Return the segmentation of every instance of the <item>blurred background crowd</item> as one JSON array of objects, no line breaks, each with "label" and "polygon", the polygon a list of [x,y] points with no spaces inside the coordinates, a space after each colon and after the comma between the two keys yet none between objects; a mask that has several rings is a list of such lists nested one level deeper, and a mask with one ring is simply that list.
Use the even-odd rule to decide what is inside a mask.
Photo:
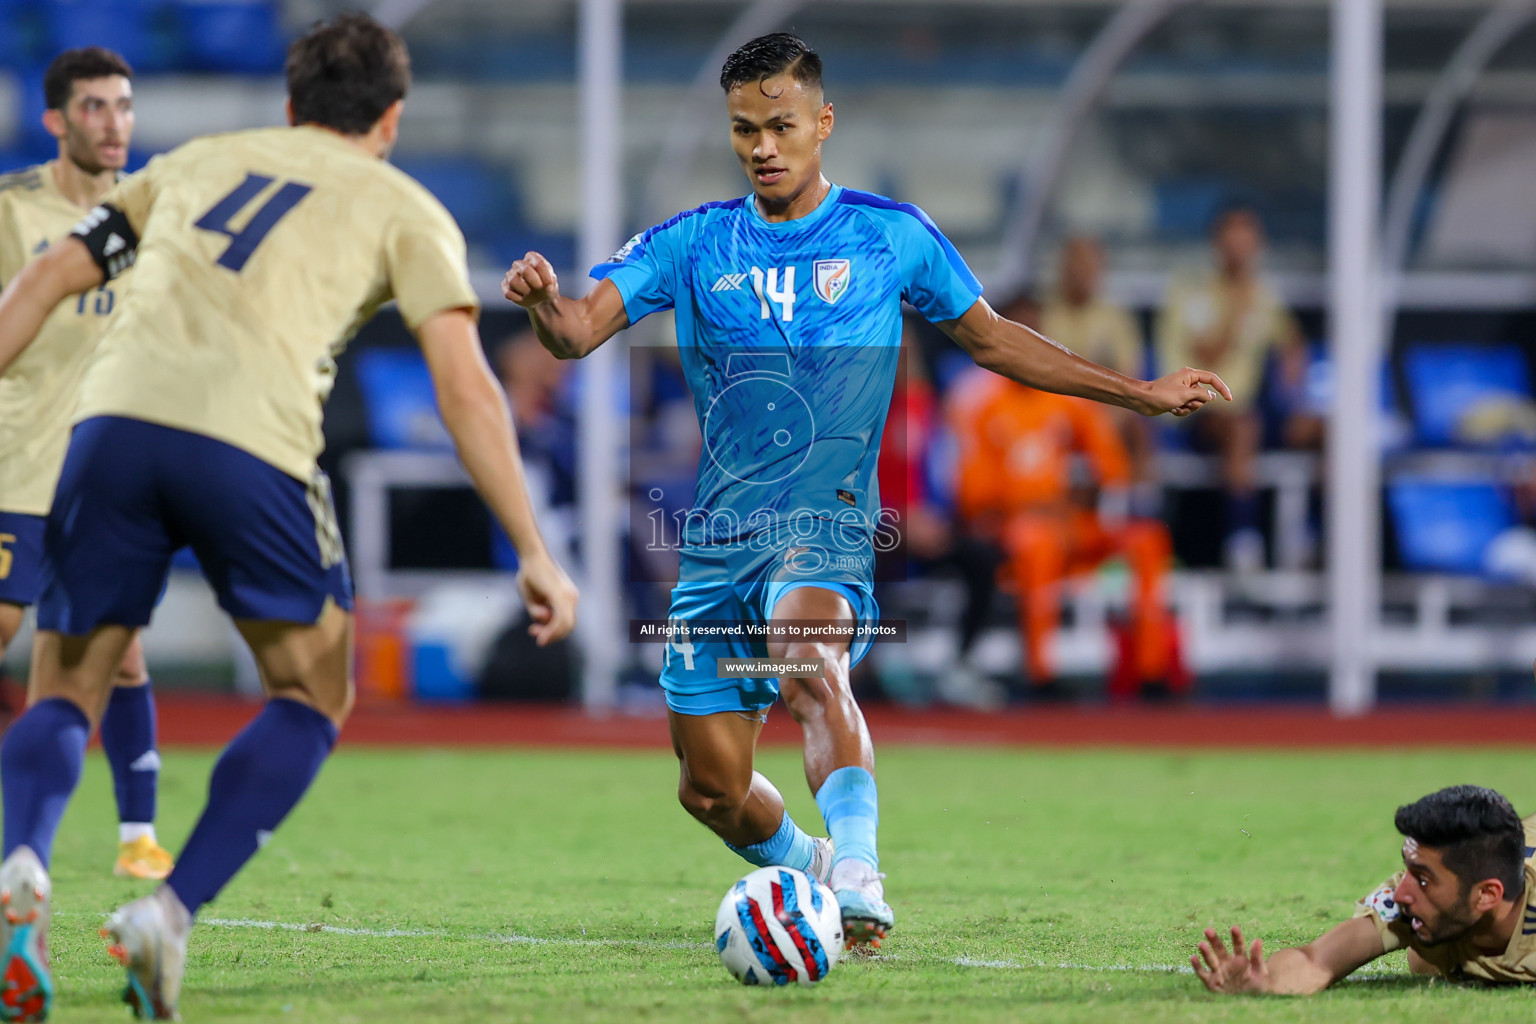
[{"label": "blurred background crowd", "polygon": [[[884,617],[908,622],[907,643],[878,645],[858,683],[866,697],[983,707],[1038,700],[1320,699],[1326,686],[1325,443],[1335,388],[1324,311],[1328,202],[1329,5],[1305,0],[1117,4],[1082,0],[829,0],[816,4],[723,0],[627,0],[622,35],[621,214],[626,235],[699,202],[743,194],[713,79],[719,46],[784,25],[821,50],[838,122],[826,154],[832,180],[923,206],[981,275],[994,306],[1090,358],[1140,378],[1195,364],[1222,374],[1236,401],[1184,422],[1155,421],[1031,391],[983,373],[939,331],[913,320],[880,466],[883,497],[902,516],[902,544],[881,568]],[[1536,4],[1419,0],[1386,3],[1382,110],[1384,191],[1410,189],[1397,245],[1383,250],[1392,284],[1381,376],[1382,698],[1531,698],[1536,567]],[[496,286],[507,262],[537,248],[579,289],[578,9],[572,0],[387,0],[374,12],[402,24],[416,70],[395,162],[438,195],[465,230],[492,360],[510,399],[548,533],[581,573],[620,576],[623,618],[663,618],[670,565],[648,524],[688,504],[701,440],[664,320],[630,332],[611,404],[623,418],[624,565],[583,565],[578,461],[584,370],[547,355]],[[359,590],[361,683],[371,697],[578,699],[586,644],[620,645],[618,701],[655,709],[661,648],[588,635],[559,650],[537,651],[521,638],[510,551],[456,470],[423,363],[389,312],[353,341],[327,412],[327,455]],[[192,136],[281,120],[283,47],[297,29],[346,5],[325,0],[0,0],[0,171],[50,159],[55,143],[41,128],[41,70],[60,48],[100,43],[121,51],[137,70],[134,166]],[[190,564],[173,584],[147,642],[158,680],[219,687],[252,685]],[[1418,182],[1404,169],[1427,110],[1452,100]],[[1492,18],[1503,32],[1470,77],[1451,73]]]}]

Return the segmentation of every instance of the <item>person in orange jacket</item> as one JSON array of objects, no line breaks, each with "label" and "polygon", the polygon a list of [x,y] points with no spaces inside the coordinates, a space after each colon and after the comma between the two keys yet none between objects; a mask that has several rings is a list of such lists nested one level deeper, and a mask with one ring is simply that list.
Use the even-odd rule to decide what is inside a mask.
[{"label": "person in orange jacket", "polygon": [[[1051,646],[1060,618],[1060,583],[1117,555],[1125,559],[1130,571],[1129,619],[1111,694],[1153,682],[1179,690],[1189,682],[1179,663],[1175,622],[1166,606],[1166,579],[1172,556],[1171,536],[1163,522],[1127,516],[1127,487],[1132,481],[1131,458],[1111,418],[1090,402],[1036,390],[979,370],[958,380],[949,397],[948,421],[959,445],[956,504],[960,518],[973,532],[996,541],[1007,554],[1000,575],[1014,588],[1028,674],[1036,686],[1054,684],[1056,670]],[[1100,492],[1097,507],[1084,500],[1083,489],[1073,480],[1074,456],[1082,455]]]}]

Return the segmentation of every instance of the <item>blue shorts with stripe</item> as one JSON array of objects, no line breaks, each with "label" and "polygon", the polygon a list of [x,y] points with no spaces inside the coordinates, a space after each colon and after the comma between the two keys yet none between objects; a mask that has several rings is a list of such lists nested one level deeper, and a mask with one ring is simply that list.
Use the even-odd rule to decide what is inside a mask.
[{"label": "blue shorts with stripe", "polygon": [[0,602],[26,606],[35,604],[40,593],[45,516],[0,511]]},{"label": "blue shorts with stripe", "polygon": [[87,419],[75,427],[45,532],[38,628],[79,636],[103,624],[146,626],[164,584],[173,553],[190,545],[222,608],[235,618],[309,624],[318,620],[328,598],[347,610],[352,607],[351,582],[337,527],[327,477],[320,473],[307,485],[246,451],[209,437],[130,418],[104,416]]},{"label": "blue shorts with stripe", "polygon": [[[773,619],[776,607],[786,594],[803,586],[832,590],[847,598],[858,625],[872,624],[879,619],[879,608],[866,573],[833,567],[838,563],[809,546],[800,546],[764,559],[746,579],[723,583],[707,555],[695,549],[682,551],[679,583],[673,588],[668,616],[674,630],[685,622],[738,623],[763,626]],[[695,639],[676,636],[667,643],[660,682],[670,709],[680,714],[703,715],[725,712],[759,714],[779,697],[778,678],[722,678],[715,665],[720,658],[761,658],[767,656],[766,643],[743,633]],[[857,664],[868,652],[869,640],[856,640],[850,650],[850,664]],[[796,559],[817,566],[813,572],[796,571]]]}]

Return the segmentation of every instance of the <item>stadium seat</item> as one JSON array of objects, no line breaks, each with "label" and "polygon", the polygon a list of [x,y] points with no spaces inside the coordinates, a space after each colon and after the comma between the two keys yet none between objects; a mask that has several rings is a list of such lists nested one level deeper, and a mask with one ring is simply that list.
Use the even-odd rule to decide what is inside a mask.
[{"label": "stadium seat", "polygon": [[517,215],[517,205],[512,172],[466,157],[397,156],[393,161],[395,165],[415,179],[437,197],[455,218],[470,241],[491,240],[501,233]]},{"label": "stadium seat", "polygon": [[37,24],[38,4],[33,0],[0,0],[0,67],[11,69],[22,67],[38,56],[35,52],[37,48]]},{"label": "stadium seat", "polygon": [[1454,482],[1402,479],[1387,485],[1387,499],[1402,565],[1412,571],[1484,575],[1484,560],[1488,547],[1498,535],[1518,522],[1516,513],[1506,491],[1491,481]]},{"label": "stadium seat", "polygon": [[1155,234],[1162,239],[1200,239],[1206,237],[1215,215],[1230,198],[1228,184],[1219,179],[1201,178],[1186,178],[1156,182],[1155,187]]},{"label": "stadium seat", "polygon": [[43,89],[44,67],[36,67],[21,74],[16,82],[18,102],[17,131],[12,140],[14,147],[25,151],[27,158],[21,161],[22,166],[57,156],[57,142],[42,125],[42,117],[46,107]]},{"label": "stadium seat", "polygon": [[434,389],[424,358],[414,348],[374,347],[358,352],[355,364],[356,377],[363,395],[370,443],[381,448],[451,448],[451,440],[437,412]]},{"label": "stadium seat", "polygon": [[530,226],[524,218],[516,169],[487,163],[468,157],[432,157],[408,155],[395,157],[394,163],[438,197],[458,222],[468,242],[479,251],[478,256],[504,266],[531,250],[542,252],[561,273],[576,269],[576,243],[573,234],[543,230]]},{"label": "stadium seat", "polygon": [[53,52],[95,45],[109,47],[122,55],[138,72],[165,70],[175,65],[179,41],[176,36],[175,21],[165,4],[156,0],[50,0],[43,9]]},{"label": "stadium seat", "polygon": [[283,68],[287,41],[280,22],[279,5],[269,0],[178,0],[179,13],[187,44],[187,65],[193,69],[244,74],[279,73]]},{"label": "stadium seat", "polygon": [[1267,190],[1261,201],[1256,203],[1264,223],[1268,239],[1272,243],[1308,244],[1326,236],[1325,198],[1321,189],[1301,186]]},{"label": "stadium seat", "polygon": [[487,245],[497,267],[505,267],[531,250],[544,254],[558,272],[574,272],[583,278],[588,268],[577,266],[577,248],[574,234],[536,231],[517,223],[508,224],[506,233],[495,239],[488,240]]},{"label": "stadium seat", "polygon": [[49,137],[46,144],[40,141],[28,138],[24,146],[0,148],[0,175],[48,161],[57,155],[57,144]]},{"label": "stadium seat", "polygon": [[1425,446],[1448,446],[1463,442],[1462,428],[1467,415],[1500,403],[1520,407],[1533,401],[1530,367],[1522,349],[1513,345],[1421,344],[1409,346],[1403,354],[1404,376],[1413,415],[1416,441]]}]

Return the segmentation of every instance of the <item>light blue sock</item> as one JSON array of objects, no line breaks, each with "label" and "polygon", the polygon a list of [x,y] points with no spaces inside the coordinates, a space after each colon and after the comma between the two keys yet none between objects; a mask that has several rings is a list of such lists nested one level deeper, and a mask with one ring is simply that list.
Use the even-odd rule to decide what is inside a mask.
[{"label": "light blue sock", "polygon": [[835,847],[834,864],[848,858],[855,858],[878,870],[876,835],[878,826],[878,797],[874,777],[862,767],[851,766],[838,769],[830,774],[815,797]]},{"label": "light blue sock", "polygon": [[814,846],[812,838],[798,827],[786,811],[776,832],[767,840],[744,847],[740,847],[727,843],[729,849],[757,867],[780,866],[806,871],[811,867],[814,854]]}]

